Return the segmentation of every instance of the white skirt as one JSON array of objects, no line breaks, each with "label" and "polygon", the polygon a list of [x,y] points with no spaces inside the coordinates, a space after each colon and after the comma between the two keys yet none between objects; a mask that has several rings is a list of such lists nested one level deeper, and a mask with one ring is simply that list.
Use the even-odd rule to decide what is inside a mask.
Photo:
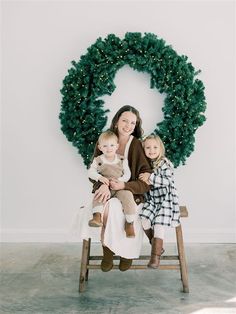
[{"label": "white skirt", "polygon": [[[129,259],[138,258],[140,254],[142,246],[143,238],[143,230],[141,224],[141,220],[139,216],[143,203],[139,205],[138,204],[134,222],[135,234],[135,238],[127,238],[124,230],[125,218],[120,201],[116,198],[112,198],[106,203],[109,207],[108,216],[104,236],[103,242],[105,246],[106,246],[117,255]],[[91,205],[82,208],[80,208],[79,213],[77,213],[72,226],[71,235],[77,239],[77,241],[81,241],[85,239],[91,238],[91,241],[96,242],[101,242],[101,228],[88,227],[88,222],[92,217]]]}]

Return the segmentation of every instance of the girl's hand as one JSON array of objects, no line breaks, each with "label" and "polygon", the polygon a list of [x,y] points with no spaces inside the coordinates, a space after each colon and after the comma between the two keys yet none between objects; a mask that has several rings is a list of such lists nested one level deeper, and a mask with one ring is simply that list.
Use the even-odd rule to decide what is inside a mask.
[{"label": "girl's hand", "polygon": [[104,184],[100,186],[99,189],[96,190],[94,196],[95,194],[94,199],[95,200],[97,200],[102,203],[105,204],[108,199],[109,199],[111,195],[108,185]]},{"label": "girl's hand", "polygon": [[104,184],[107,184],[105,185],[109,186],[109,179],[103,176],[101,176],[97,179]]},{"label": "girl's hand", "polygon": [[147,173],[142,173],[139,175],[139,179],[150,185],[149,179],[151,174],[146,172]]},{"label": "girl's hand", "polygon": [[111,190],[124,190],[125,186],[124,182],[119,181],[115,179],[111,179],[110,182],[110,186]]}]

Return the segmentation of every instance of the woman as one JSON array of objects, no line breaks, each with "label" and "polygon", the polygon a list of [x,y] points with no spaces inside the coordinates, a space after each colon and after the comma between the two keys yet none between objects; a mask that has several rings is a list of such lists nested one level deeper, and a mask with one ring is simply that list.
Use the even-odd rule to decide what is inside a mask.
[{"label": "woman", "polygon": [[[135,238],[127,238],[124,231],[125,219],[120,202],[114,198],[107,202],[110,197],[110,191],[108,186],[97,181],[94,185],[95,199],[102,203],[106,203],[103,219],[104,226],[102,234],[103,252],[103,257],[101,267],[102,271],[108,271],[112,269],[113,265],[113,258],[114,254],[120,256],[119,270],[124,271],[129,269],[132,263],[132,259],[139,257],[142,244],[143,233],[140,220],[138,214],[141,210],[144,201],[143,194],[149,190],[149,185],[138,178],[140,173],[148,172],[152,172],[149,164],[144,154],[141,143],[138,139],[142,136],[141,120],[138,111],[133,107],[126,105],[119,109],[112,121],[110,129],[118,135],[119,143],[119,147],[117,153],[126,157],[128,161],[131,172],[131,179],[126,183],[114,180],[110,183],[110,188],[115,191],[122,190],[128,190],[132,192],[137,206],[136,218],[134,224],[130,224],[128,228],[135,229]],[[94,157],[98,156],[101,152],[96,147]]]}]

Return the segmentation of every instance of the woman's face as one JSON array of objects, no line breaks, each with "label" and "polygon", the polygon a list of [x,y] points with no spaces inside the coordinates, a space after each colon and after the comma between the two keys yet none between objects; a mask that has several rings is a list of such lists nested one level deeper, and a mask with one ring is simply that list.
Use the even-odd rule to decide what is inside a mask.
[{"label": "woman's face", "polygon": [[121,136],[130,136],[133,132],[135,128],[137,120],[137,118],[135,114],[131,112],[127,111],[128,112],[123,112],[119,118],[117,124],[116,124],[118,131],[118,135]]}]

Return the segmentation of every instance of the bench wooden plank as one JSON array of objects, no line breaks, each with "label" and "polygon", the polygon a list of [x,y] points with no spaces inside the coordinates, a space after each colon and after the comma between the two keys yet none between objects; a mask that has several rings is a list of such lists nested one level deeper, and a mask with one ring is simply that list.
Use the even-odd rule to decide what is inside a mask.
[{"label": "bench wooden plank", "polygon": [[[161,270],[179,270],[180,268],[180,266],[178,265],[159,265],[158,269]],[[133,265],[128,269],[130,270],[134,270],[151,269],[146,266],[148,265]],[[101,270],[101,266],[99,265],[91,265],[91,264],[87,266],[89,270],[90,269],[97,269]],[[112,269],[119,269],[119,267],[118,265],[114,265]]]},{"label": "bench wooden plank", "polygon": [[[160,259],[165,260],[178,260],[178,256],[174,255],[170,255],[166,256],[165,255],[160,257],[162,258]],[[141,255],[139,258],[135,259],[133,259],[133,261],[138,260],[148,260],[150,259],[150,255]],[[95,260],[102,260],[102,256],[90,256],[89,259],[90,261]],[[119,256],[115,256],[114,255],[113,260],[120,260],[120,257]]]}]

